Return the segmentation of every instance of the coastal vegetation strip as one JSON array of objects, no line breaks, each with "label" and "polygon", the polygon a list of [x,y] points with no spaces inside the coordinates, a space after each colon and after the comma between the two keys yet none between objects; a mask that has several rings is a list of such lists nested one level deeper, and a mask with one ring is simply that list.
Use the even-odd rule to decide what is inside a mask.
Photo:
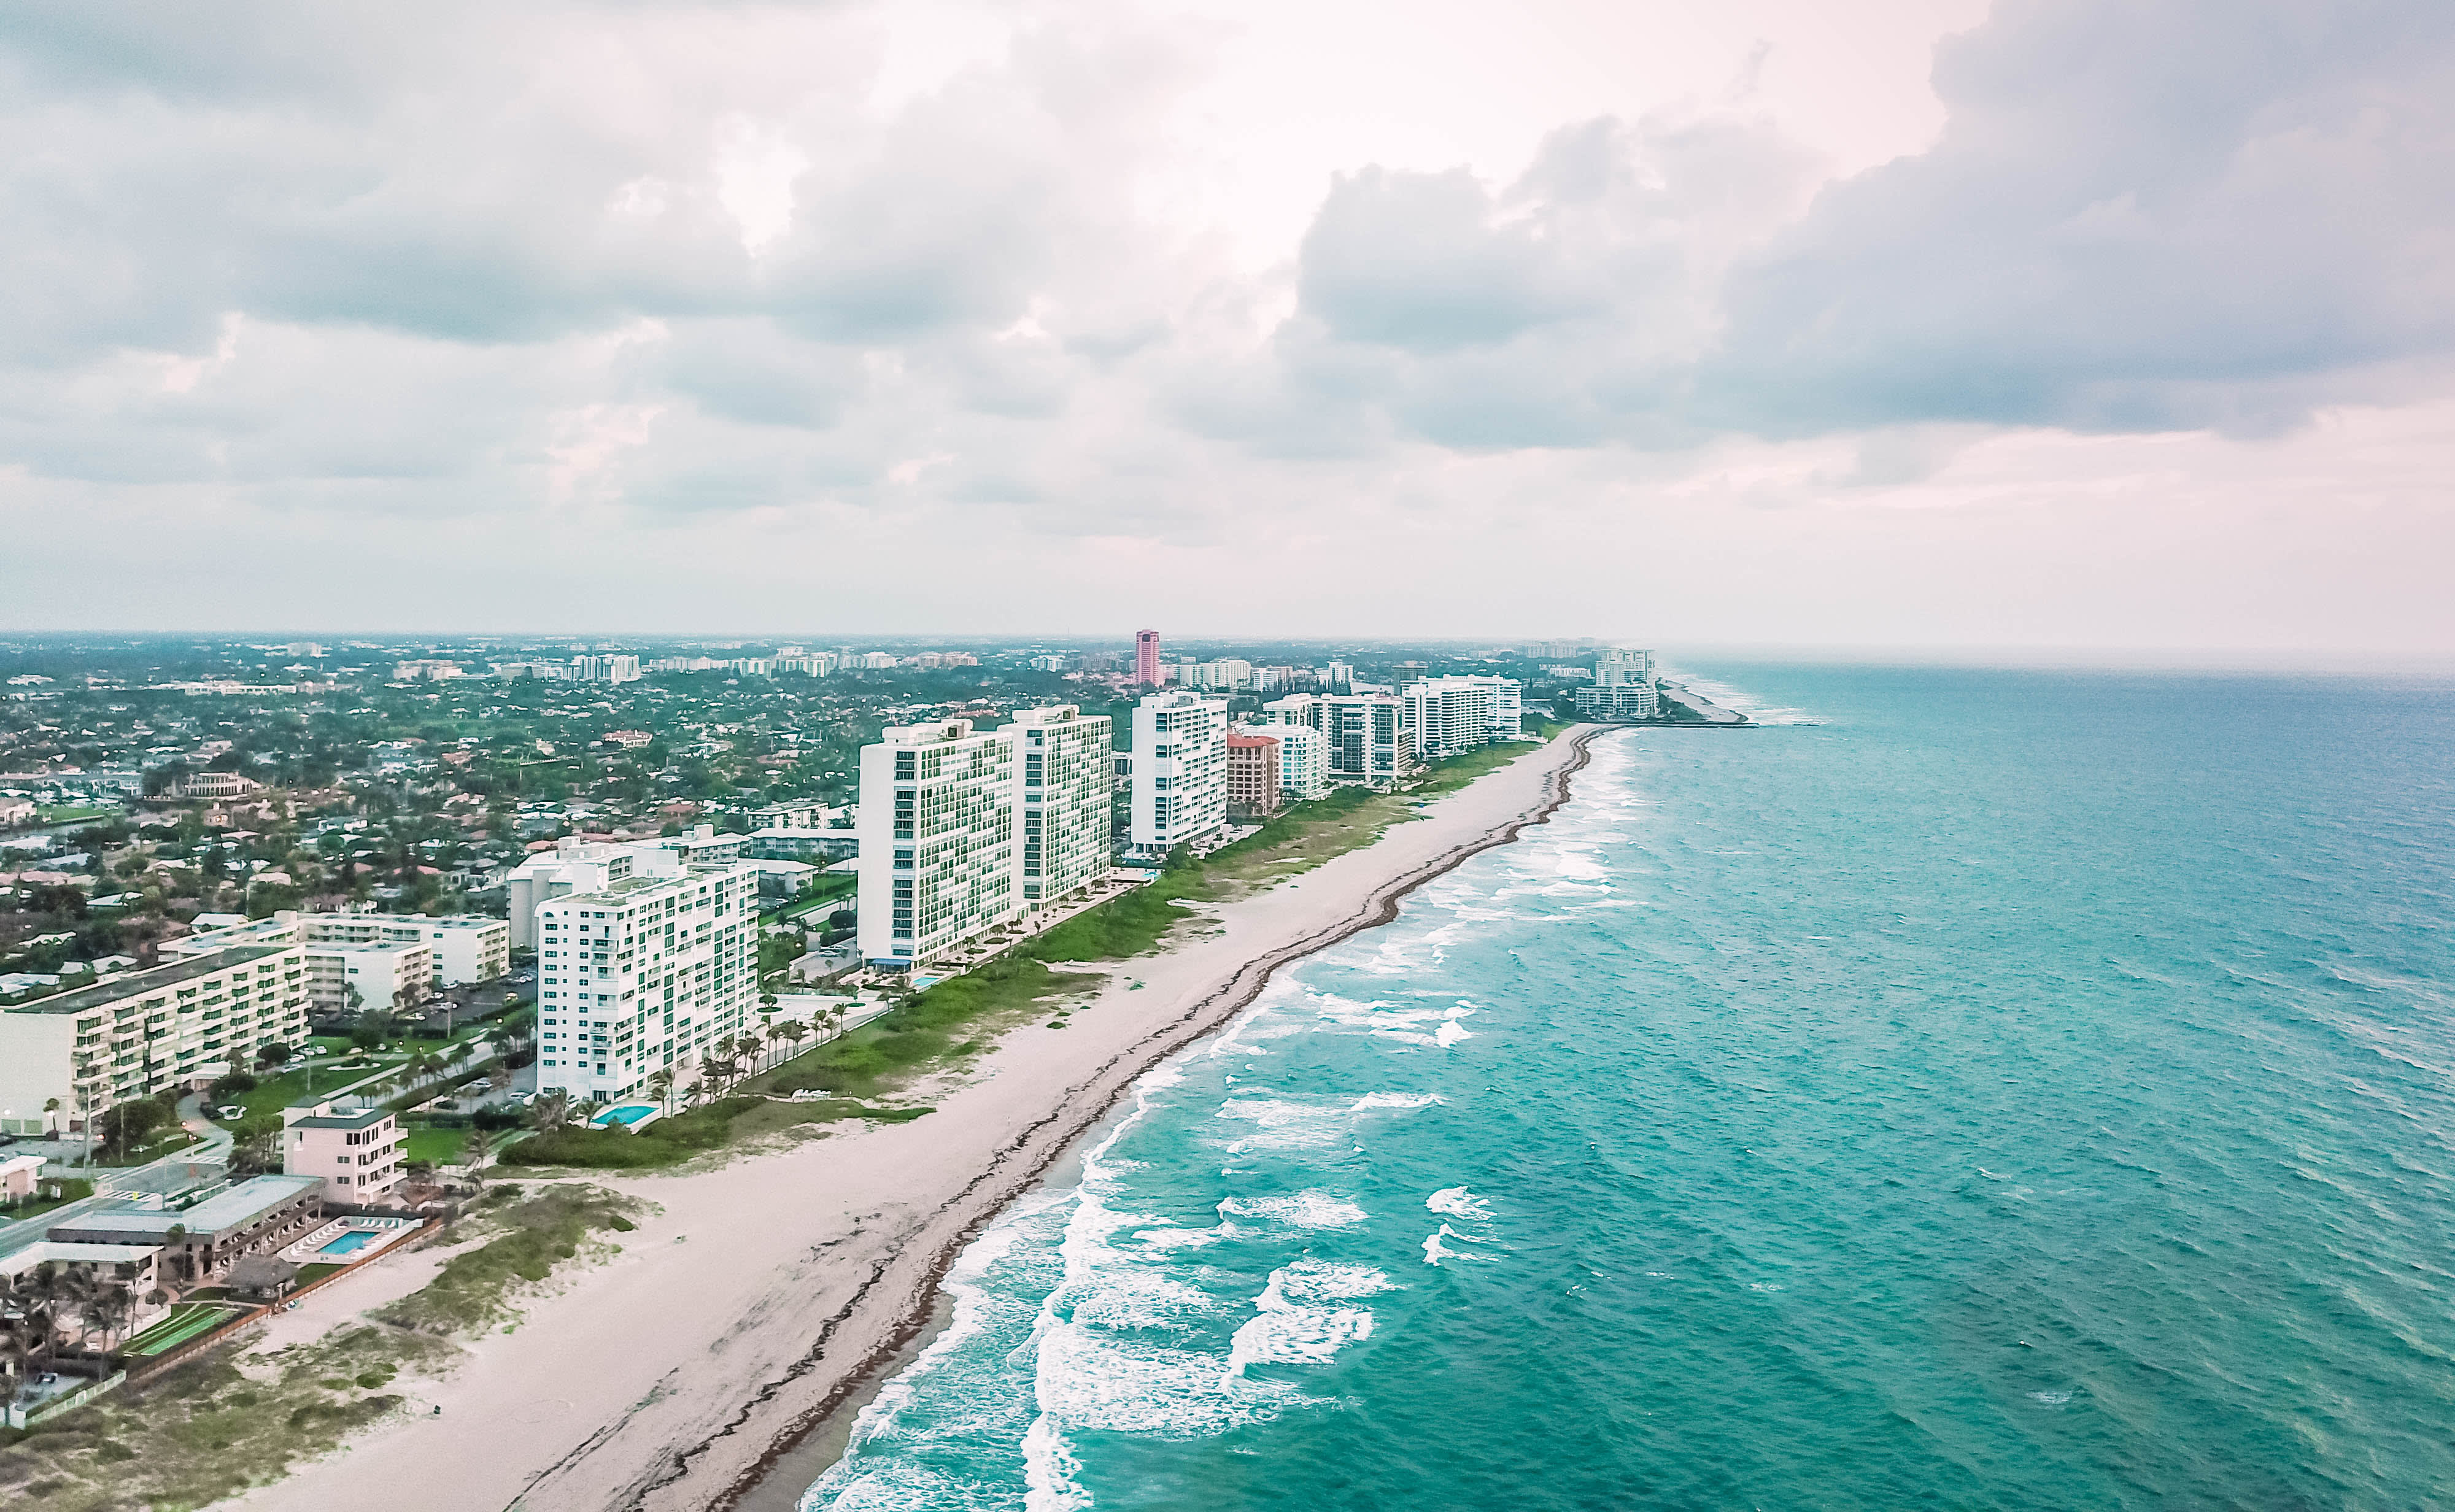
[{"label": "coastal vegetation strip", "polygon": [[901,1122],[927,1112],[926,1108],[875,1107],[849,1097],[786,1101],[760,1096],[727,1096],[644,1125],[636,1132],[569,1125],[538,1133],[508,1146],[497,1159],[503,1167],[562,1167],[619,1170],[651,1170],[674,1167],[694,1158],[769,1136],[815,1132],[815,1126],[853,1118]]},{"label": "coastal vegetation strip", "polygon": [[547,1185],[526,1195],[516,1185],[498,1186],[487,1196],[476,1216],[463,1220],[495,1235],[484,1243],[454,1256],[427,1286],[370,1314],[381,1321],[437,1335],[476,1330],[511,1319],[522,1291],[546,1280],[559,1263],[604,1252],[602,1235],[634,1230],[633,1216],[642,1210],[638,1201],[589,1185]]},{"label": "coastal vegetation strip", "polygon": [[236,1348],[213,1348],[147,1382],[100,1397],[88,1406],[0,1441],[0,1502],[60,1512],[137,1512],[203,1506],[280,1478],[299,1462],[331,1452],[349,1435],[399,1408],[405,1399],[392,1387],[401,1372],[440,1367],[456,1353],[446,1341],[391,1329],[355,1324],[317,1341],[257,1358],[242,1358]]},{"label": "coastal vegetation strip", "polygon": [[[450,1338],[514,1322],[521,1300],[564,1267],[610,1253],[613,1235],[630,1231],[644,1205],[593,1186],[560,1183],[529,1189],[508,1183],[497,1186],[476,1211],[441,1232],[436,1242],[484,1241],[451,1258],[426,1287],[366,1316],[380,1327],[352,1321],[318,1340],[255,1355],[235,1340],[32,1429],[0,1433],[0,1502],[72,1512],[148,1512],[201,1506],[276,1479],[405,1404],[396,1378],[447,1374],[462,1358]],[[232,1305],[186,1301],[123,1347],[132,1357],[166,1355],[227,1319]],[[311,1264],[299,1278],[312,1282],[338,1267]]]}]

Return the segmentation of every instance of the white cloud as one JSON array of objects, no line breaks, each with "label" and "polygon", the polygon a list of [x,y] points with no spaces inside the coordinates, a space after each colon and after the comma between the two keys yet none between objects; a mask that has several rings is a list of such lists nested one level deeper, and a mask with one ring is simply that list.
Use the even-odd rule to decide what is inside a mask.
[{"label": "white cloud", "polygon": [[[1803,0],[1743,0],[1688,14],[1561,0],[1328,9],[1269,0],[1051,0],[1044,5],[447,3],[396,15],[294,3],[94,6],[23,5],[0,50],[0,533],[50,537],[64,511],[162,548],[54,590],[56,554],[5,554],[1,615],[19,623],[281,623],[240,592],[189,596],[192,569],[284,585],[355,579],[370,560],[415,562],[391,623],[603,622],[596,584],[706,576],[626,598],[687,623],[811,624],[794,572],[827,562],[826,624],[1046,622],[1049,579],[1100,581],[1083,615],[1260,616],[1286,628],[1497,631],[1519,625],[1732,639],[2244,638],[2278,634],[2455,647],[2455,612],[2400,604],[2409,558],[2450,544],[2425,427],[2448,389],[2455,22],[2442,6],[2084,0],[1917,0],[1849,16]],[[933,564],[933,595],[862,577],[858,554],[890,547]],[[2296,586],[2325,609],[2269,599],[2268,540],[2327,565]],[[2340,515],[2402,554],[2393,562],[2319,546]],[[363,586],[316,611],[336,625],[386,606]]]}]

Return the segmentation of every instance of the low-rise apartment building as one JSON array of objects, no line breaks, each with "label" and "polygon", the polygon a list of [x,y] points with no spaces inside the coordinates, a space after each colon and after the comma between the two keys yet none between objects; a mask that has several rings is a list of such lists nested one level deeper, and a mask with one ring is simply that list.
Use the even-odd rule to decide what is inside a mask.
[{"label": "low-rise apartment building", "polygon": [[46,1238],[59,1244],[156,1248],[160,1261],[189,1283],[211,1277],[248,1254],[274,1254],[321,1223],[324,1181],[308,1176],[270,1175],[252,1178],[185,1208],[164,1206],[87,1211],[51,1227]]},{"label": "low-rise apartment building", "polygon": [[1657,688],[1652,682],[1634,682],[1604,687],[1578,688],[1573,692],[1574,705],[1581,718],[1599,720],[1634,720],[1654,718],[1659,715],[1660,703]]},{"label": "low-rise apartment building", "polygon": [[[197,955],[238,944],[300,943],[314,954],[358,948],[424,947],[425,997],[434,989],[498,979],[508,972],[512,927],[508,920],[475,915],[436,917],[401,915],[281,911],[262,920],[232,920],[217,928],[204,928],[207,919],[223,920],[227,916],[198,916],[199,934],[162,945],[164,955]],[[369,1004],[392,1001],[363,989]]]},{"label": "low-rise apartment building", "polygon": [[285,1110],[282,1139],[283,1168],[285,1175],[317,1177],[325,1182],[324,1201],[360,1205],[375,1204],[404,1179],[400,1150],[407,1140],[393,1111],[377,1107],[345,1107],[327,1102]]},{"label": "low-rise apartment building", "polygon": [[858,856],[860,848],[858,833],[852,829],[768,826],[750,833],[748,854],[751,859],[804,861],[819,866]]},{"label": "low-rise apartment building", "polygon": [[408,1011],[432,997],[432,952],[422,942],[403,945],[343,945],[320,944],[305,946],[311,1009],[321,1015],[367,1011]]},{"label": "low-rise apartment building", "polygon": [[56,1126],[72,1136],[85,1133],[101,1114],[122,1101],[203,1083],[228,1070],[251,1067],[267,1045],[299,1046],[306,1038],[309,996],[305,952],[298,945],[255,944],[213,951],[0,1010],[0,1129],[19,1135],[43,1133],[46,1102],[57,1099]]}]

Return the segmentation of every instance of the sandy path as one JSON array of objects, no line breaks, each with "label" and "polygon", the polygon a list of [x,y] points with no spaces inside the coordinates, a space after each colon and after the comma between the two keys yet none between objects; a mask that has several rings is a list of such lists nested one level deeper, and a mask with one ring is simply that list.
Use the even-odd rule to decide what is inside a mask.
[{"label": "sandy path", "polygon": [[775,1458],[842,1404],[928,1322],[938,1279],[967,1241],[1066,1152],[1145,1070],[1223,1024],[1285,963],[1394,916],[1399,896],[1557,806],[1592,731],[1558,738],[1430,806],[1425,819],[1394,826],[1380,841],[1221,910],[1221,930],[1135,962],[1064,1029],[1016,1029],[926,1119],[858,1129],[699,1176],[606,1179],[663,1209],[622,1239],[622,1253],[532,1304],[516,1333],[483,1337],[450,1380],[422,1392],[443,1414],[397,1421],[234,1505],[290,1512],[348,1504],[356,1512],[519,1507],[535,1512],[728,1508],[752,1490]]}]

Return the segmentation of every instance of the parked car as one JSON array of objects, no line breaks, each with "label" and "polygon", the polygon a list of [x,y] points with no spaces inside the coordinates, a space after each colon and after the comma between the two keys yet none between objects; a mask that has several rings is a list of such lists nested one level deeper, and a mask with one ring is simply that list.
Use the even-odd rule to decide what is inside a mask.
[{"label": "parked car", "polygon": [[225,1121],[236,1120],[246,1116],[247,1110],[243,1104],[223,1104],[214,1109],[216,1118]]}]

